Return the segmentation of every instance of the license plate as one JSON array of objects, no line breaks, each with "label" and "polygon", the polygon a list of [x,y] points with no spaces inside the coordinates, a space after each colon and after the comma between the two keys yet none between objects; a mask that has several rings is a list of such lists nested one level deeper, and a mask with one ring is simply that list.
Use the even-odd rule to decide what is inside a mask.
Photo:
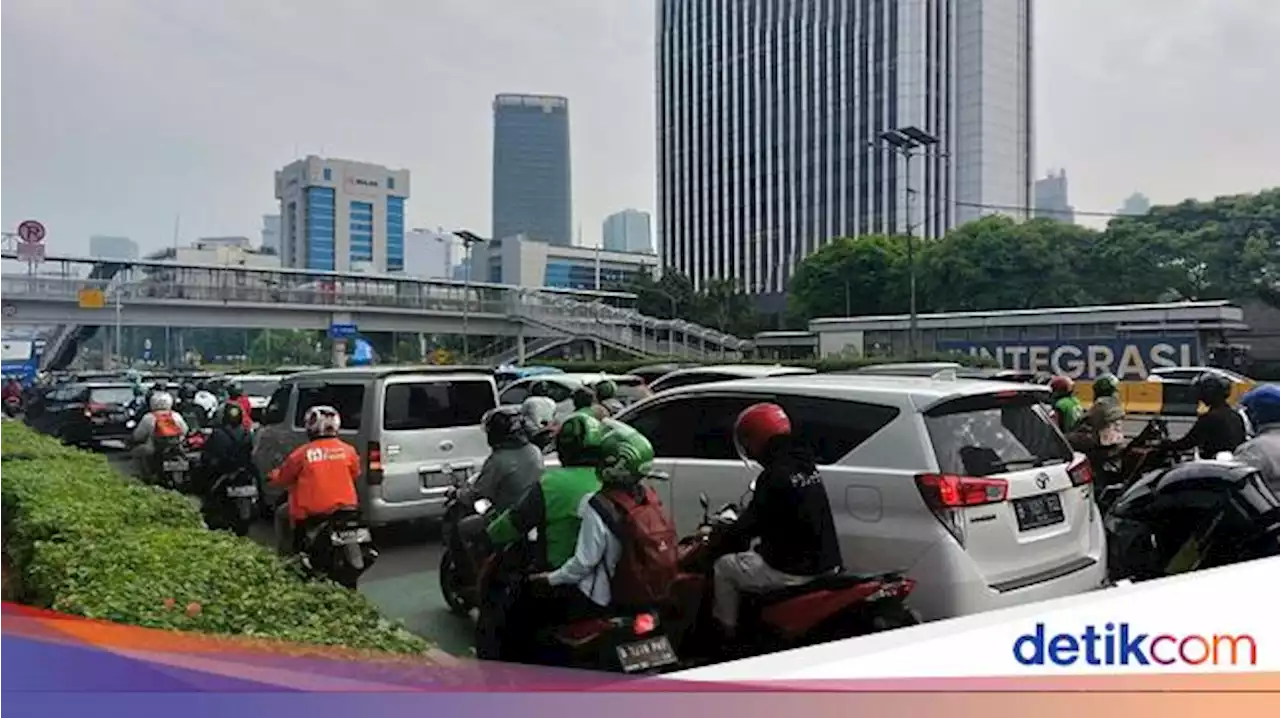
[{"label": "license plate", "polygon": [[1017,499],[1012,502],[1016,514],[1019,530],[1024,531],[1044,527],[1063,522],[1065,519],[1060,497],[1055,492],[1021,499]]},{"label": "license plate", "polygon": [[632,673],[673,664],[678,660],[675,652],[666,636],[660,636],[639,641],[620,645],[616,649],[621,666],[624,673]]},{"label": "license plate", "polygon": [[91,419],[91,423],[97,425],[101,425],[107,423],[107,417],[101,416],[92,416]]},{"label": "license plate", "polygon": [[334,545],[344,545],[362,543],[368,543],[372,541],[371,531],[367,528],[359,528],[333,532],[331,538]]},{"label": "license plate", "polygon": [[257,486],[249,485],[239,486],[228,487],[227,492],[227,497],[238,498],[250,498],[258,496],[258,491]]},{"label": "license plate", "polygon": [[163,470],[167,472],[170,471],[186,471],[189,467],[188,461],[184,460],[168,460],[163,462]]},{"label": "license plate", "polygon": [[421,483],[424,488],[440,488],[452,485],[451,477],[442,471],[420,471],[419,474]]}]

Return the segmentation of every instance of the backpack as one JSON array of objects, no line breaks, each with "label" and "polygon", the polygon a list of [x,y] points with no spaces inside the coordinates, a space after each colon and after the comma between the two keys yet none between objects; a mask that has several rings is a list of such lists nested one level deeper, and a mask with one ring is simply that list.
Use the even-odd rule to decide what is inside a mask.
[{"label": "backpack", "polygon": [[620,543],[622,548],[618,563],[610,577],[612,598],[615,604],[630,607],[647,607],[662,603],[668,599],[670,588],[678,573],[677,533],[655,492],[649,487],[639,486],[632,489],[606,487],[591,497],[590,503]]}]

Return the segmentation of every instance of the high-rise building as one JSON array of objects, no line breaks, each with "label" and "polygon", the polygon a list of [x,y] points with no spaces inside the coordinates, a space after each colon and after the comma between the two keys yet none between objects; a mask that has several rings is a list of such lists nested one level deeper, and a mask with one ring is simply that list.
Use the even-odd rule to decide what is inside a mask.
[{"label": "high-rise building", "polygon": [[1151,204],[1150,199],[1140,192],[1136,192],[1125,200],[1118,213],[1122,215],[1145,215],[1151,210]]},{"label": "high-rise building", "polygon": [[277,214],[262,215],[261,242],[261,246],[262,250],[279,254],[280,249],[281,215]]},{"label": "high-rise building", "polygon": [[571,185],[569,111],[567,97],[537,95],[500,94],[494,100],[493,170],[492,187],[492,237],[497,238],[522,234],[554,244],[571,245]]},{"label": "high-rise building", "polygon": [[128,237],[96,235],[91,235],[90,240],[90,255],[95,258],[107,259],[136,260],[139,256],[139,249],[136,243]]},{"label": "high-rise building", "polygon": [[337,271],[360,271],[366,269],[379,273],[403,271],[405,262],[404,204],[410,193],[408,170],[391,170],[380,165],[309,156],[275,172],[276,196],[281,204],[280,258],[284,267]]},{"label": "high-rise building", "polygon": [[[765,307],[779,303],[797,263],[834,237],[907,232],[934,238],[959,222],[992,210],[1022,216],[1032,200],[1031,0],[658,0],[657,124],[660,249],[664,265],[685,273],[699,286],[713,278],[730,279],[749,292],[766,296]],[[915,126],[941,140],[911,162],[909,179],[901,157],[879,149],[881,132]],[[913,191],[910,215],[907,210],[907,179]]]},{"label": "high-rise building", "polygon": [[1050,171],[1046,177],[1035,181],[1034,188],[1034,216],[1038,218],[1046,218],[1069,224],[1074,223],[1074,208],[1069,204],[1067,175],[1064,168],[1057,173]]},{"label": "high-rise building", "polygon": [[651,235],[651,218],[649,213],[633,209],[627,209],[608,216],[603,225],[603,249],[607,251],[639,253],[654,253]]}]

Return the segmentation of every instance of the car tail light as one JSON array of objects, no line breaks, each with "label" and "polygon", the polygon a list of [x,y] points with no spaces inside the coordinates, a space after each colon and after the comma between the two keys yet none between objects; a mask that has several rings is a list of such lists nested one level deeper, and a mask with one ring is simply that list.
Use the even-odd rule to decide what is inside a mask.
[{"label": "car tail light", "polygon": [[383,467],[381,457],[381,450],[379,442],[374,441],[370,441],[367,446],[367,461],[366,482],[370,485],[380,485],[383,481]]},{"label": "car tail light", "polygon": [[1008,482],[1002,479],[928,473],[917,475],[915,480],[922,497],[935,516],[962,546],[965,542],[963,508],[1002,502],[1007,498]]},{"label": "car tail light", "polygon": [[1093,478],[1092,467],[1086,458],[1080,457],[1069,467],[1068,472],[1070,478],[1073,486],[1078,486],[1093,483]]}]

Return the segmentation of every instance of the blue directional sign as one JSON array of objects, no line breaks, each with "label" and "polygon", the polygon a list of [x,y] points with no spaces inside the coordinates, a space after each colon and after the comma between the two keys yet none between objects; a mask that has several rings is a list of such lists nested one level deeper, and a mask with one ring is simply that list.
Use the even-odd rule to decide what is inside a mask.
[{"label": "blue directional sign", "polygon": [[334,323],[330,325],[328,332],[329,337],[333,339],[350,339],[358,336],[358,330],[356,324],[352,323]]}]

